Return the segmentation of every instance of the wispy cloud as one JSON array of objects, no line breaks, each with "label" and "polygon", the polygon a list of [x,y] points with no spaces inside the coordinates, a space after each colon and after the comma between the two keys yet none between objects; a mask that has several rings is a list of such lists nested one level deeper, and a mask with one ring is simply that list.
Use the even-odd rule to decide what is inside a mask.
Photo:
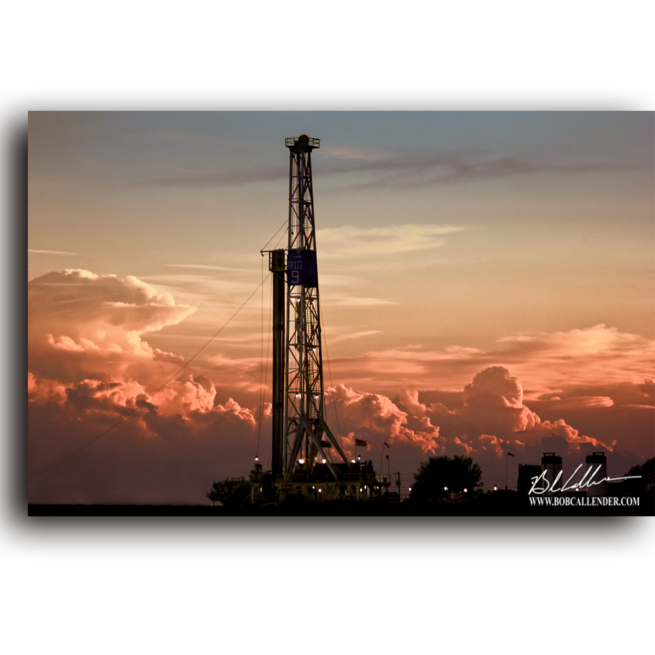
[{"label": "wispy cloud", "polygon": [[[448,152],[423,149],[400,149],[393,151],[379,151],[341,147],[324,149],[325,156],[320,166],[321,175],[344,175],[356,173],[370,173],[373,177],[367,181],[356,184],[356,188],[401,183],[416,186],[449,183],[461,183],[542,173],[563,174],[580,174],[635,169],[641,166],[616,162],[546,163],[511,155],[494,155],[478,150]],[[191,172],[154,179],[142,184],[160,186],[189,186],[234,185],[272,181],[288,178],[288,168],[272,166],[253,170],[225,172]]]},{"label": "wispy cloud", "polygon": [[39,254],[62,255],[68,255],[77,256],[77,253],[65,251],[46,250],[42,250],[28,249],[28,253]]},{"label": "wispy cloud", "polygon": [[317,230],[317,239],[321,246],[322,254],[329,256],[347,256],[378,255],[431,249],[441,247],[445,242],[443,237],[465,230],[461,226],[435,225],[400,225],[369,228],[362,228],[349,225],[336,228]]},{"label": "wispy cloud", "polygon": [[526,395],[536,399],[547,393],[561,396],[562,386],[583,388],[595,385],[593,393],[586,389],[576,395],[591,396],[612,395],[604,392],[607,386],[624,383],[639,384],[652,379],[652,365],[655,355],[655,341],[637,334],[621,332],[616,328],[600,324],[589,328],[550,333],[540,332],[515,334],[501,338],[497,346],[485,349],[454,345],[436,350],[410,347],[371,351],[352,359],[332,360],[333,369],[341,374],[341,379],[356,379],[362,376],[370,376],[380,382],[382,375],[394,380],[391,385],[410,384],[427,388],[437,380],[449,380],[449,385],[459,384],[478,369],[494,365],[501,365],[516,371],[525,382]]},{"label": "wispy cloud", "polygon": [[330,158],[338,159],[370,161],[378,161],[389,157],[390,153],[387,151],[374,150],[362,148],[342,147],[329,147],[321,149],[321,154]]},{"label": "wispy cloud", "polygon": [[398,303],[387,299],[363,297],[347,297],[343,298],[336,298],[329,303],[334,306],[366,306],[387,305],[400,304]]},{"label": "wispy cloud", "polygon": [[330,343],[333,344],[348,340],[357,339],[364,337],[369,336],[376,334],[381,334],[381,330],[370,330],[366,331],[362,331],[348,334],[344,334],[330,338]]},{"label": "wispy cloud", "polygon": [[354,276],[338,274],[326,273],[321,273],[320,280],[321,289],[325,289],[327,287],[353,287],[363,284],[363,279]]},{"label": "wispy cloud", "polygon": [[237,268],[220,266],[199,264],[167,264],[166,267],[181,268],[190,269],[205,270],[226,271],[247,272],[252,273],[254,272],[259,273],[259,271],[252,269]]},{"label": "wispy cloud", "polygon": [[142,276],[141,279],[169,292],[177,297],[183,298],[193,304],[199,302],[201,298],[207,301],[223,303],[242,302],[244,294],[249,294],[253,289],[252,284],[231,277],[228,279],[209,275],[173,272],[169,274]]},{"label": "wispy cloud", "polygon": [[444,153],[429,151],[401,151],[383,158],[334,163],[322,168],[322,173],[339,174],[347,174],[357,172],[380,173],[378,176],[366,183],[356,186],[374,186],[399,182],[416,186],[435,184],[477,181],[513,177],[521,175],[540,173],[566,174],[589,173],[635,169],[636,165],[611,162],[582,162],[574,164],[543,163],[514,156],[490,156],[485,153],[476,152]]},{"label": "wispy cloud", "polygon": [[287,178],[288,174],[288,167],[272,167],[252,170],[225,172],[210,172],[179,174],[150,180],[139,184],[139,186],[186,187],[236,185],[274,181]]}]

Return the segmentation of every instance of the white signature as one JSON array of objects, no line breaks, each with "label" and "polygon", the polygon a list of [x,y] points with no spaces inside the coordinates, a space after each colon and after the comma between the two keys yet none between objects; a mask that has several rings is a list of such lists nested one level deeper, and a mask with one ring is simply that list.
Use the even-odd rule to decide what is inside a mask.
[{"label": "white signature", "polygon": [[[594,478],[603,465],[599,465],[596,469],[589,468],[578,482],[572,482],[572,480],[584,464],[580,464],[573,473],[567,480],[561,488],[557,488],[558,483],[564,472],[560,470],[552,484],[546,479],[547,470],[542,471],[541,475],[532,477],[533,484],[527,495],[534,494],[542,494],[546,492],[554,493],[559,492],[564,492],[572,490],[582,490],[606,482],[640,478],[643,476],[629,476],[613,478],[606,477],[594,482]],[[543,482],[545,486],[537,487],[538,482]]]}]

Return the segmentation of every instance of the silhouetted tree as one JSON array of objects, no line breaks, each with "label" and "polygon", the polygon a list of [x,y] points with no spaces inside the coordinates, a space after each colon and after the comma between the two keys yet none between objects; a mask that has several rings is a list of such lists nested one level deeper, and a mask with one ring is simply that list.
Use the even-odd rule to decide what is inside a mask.
[{"label": "silhouetted tree", "polygon": [[418,471],[414,476],[415,481],[409,499],[422,502],[432,502],[444,498],[450,492],[462,492],[465,488],[470,493],[477,487],[482,486],[481,480],[482,472],[478,464],[469,457],[454,456],[454,457],[440,456],[431,458],[427,461],[422,463]]},{"label": "silhouetted tree", "polygon": [[632,491],[638,493],[651,493],[655,487],[655,458],[651,458],[642,464],[633,467],[623,476],[641,476],[641,479],[634,479],[626,480],[624,484]]},{"label": "silhouetted tree", "polygon": [[214,482],[210,490],[206,493],[206,497],[214,503],[218,501],[227,507],[242,506],[250,496],[251,488],[250,483],[242,477],[240,478],[226,478],[225,480]]}]

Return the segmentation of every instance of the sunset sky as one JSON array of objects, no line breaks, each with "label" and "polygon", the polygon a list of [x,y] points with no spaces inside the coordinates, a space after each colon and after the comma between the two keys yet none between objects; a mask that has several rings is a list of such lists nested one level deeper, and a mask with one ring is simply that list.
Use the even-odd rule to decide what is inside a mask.
[{"label": "sunset sky", "polygon": [[391,471],[401,471],[405,489],[421,461],[435,454],[470,455],[483,466],[485,488],[505,482],[506,451],[511,451],[510,486],[515,485],[518,463],[538,463],[543,450],[555,450],[574,468],[591,450],[608,450],[609,475],[618,476],[655,454],[654,121],[650,112],[338,112],[96,113],[30,112],[28,140],[28,394],[29,476],[35,476],[93,439],[142,401],[148,404],[83,451],[30,481],[30,502],[131,502],[204,503],[204,493],[219,477],[248,475],[255,453],[266,463],[270,449],[269,386],[261,403],[262,324],[269,325],[270,279],[230,324],[172,384],[152,396],[227,321],[269,273],[259,252],[288,218],[288,154],[283,138],[304,133],[322,140],[312,157],[321,303],[330,367],[325,376],[331,399],[327,420],[349,450],[355,437],[369,441],[368,457],[379,467],[382,442],[390,442]]}]

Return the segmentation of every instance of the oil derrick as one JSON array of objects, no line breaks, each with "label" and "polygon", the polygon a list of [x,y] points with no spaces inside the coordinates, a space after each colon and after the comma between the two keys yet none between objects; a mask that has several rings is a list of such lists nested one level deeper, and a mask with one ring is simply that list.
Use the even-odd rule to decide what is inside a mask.
[{"label": "oil derrick", "polygon": [[324,390],[322,341],[311,160],[312,150],[320,148],[320,139],[303,136],[284,139],[290,155],[289,188],[288,248],[269,251],[269,268],[273,276],[273,321],[272,440],[271,471],[264,475],[258,466],[251,475],[252,499],[279,499],[303,497],[318,500],[350,498],[360,500],[381,496],[388,489],[389,481],[383,476],[377,476],[371,462],[349,461],[340,444],[327,424]]}]

